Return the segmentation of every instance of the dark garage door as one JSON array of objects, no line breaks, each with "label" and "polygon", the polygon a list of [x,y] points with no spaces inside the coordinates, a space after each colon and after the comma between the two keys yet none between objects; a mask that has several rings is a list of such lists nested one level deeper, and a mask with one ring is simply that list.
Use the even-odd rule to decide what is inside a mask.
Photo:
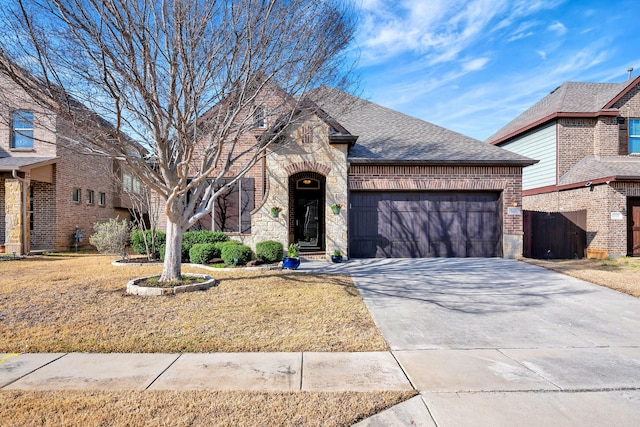
[{"label": "dark garage door", "polygon": [[387,257],[492,257],[502,255],[502,204],[499,192],[405,192],[401,193],[365,192],[352,192],[350,202],[349,232],[350,248],[350,256],[356,258]]}]

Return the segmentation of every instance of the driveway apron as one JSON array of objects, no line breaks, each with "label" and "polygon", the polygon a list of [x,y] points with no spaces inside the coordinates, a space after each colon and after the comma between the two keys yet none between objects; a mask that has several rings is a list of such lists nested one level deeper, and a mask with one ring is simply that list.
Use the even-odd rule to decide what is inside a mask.
[{"label": "driveway apron", "polygon": [[640,415],[640,299],[522,262],[504,259],[380,259],[354,260],[334,270],[350,274],[385,339],[413,385],[421,394],[430,416],[437,426],[481,425],[595,425],[636,425]]}]

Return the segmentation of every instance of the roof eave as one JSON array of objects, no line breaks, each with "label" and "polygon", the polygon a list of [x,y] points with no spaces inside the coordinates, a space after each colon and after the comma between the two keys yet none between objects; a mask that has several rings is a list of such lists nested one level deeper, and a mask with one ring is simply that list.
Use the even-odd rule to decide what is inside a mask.
[{"label": "roof eave", "polygon": [[619,110],[615,109],[603,109],[596,112],[584,112],[580,113],[570,112],[557,112],[529,124],[494,141],[491,141],[490,144],[495,145],[499,145],[522,134],[544,125],[558,118],[595,118],[603,116],[619,116]]},{"label": "roof eave", "polygon": [[349,148],[353,146],[356,142],[359,136],[355,135],[347,134],[346,135],[342,134],[332,134],[334,135],[329,135],[329,143],[332,144],[348,144]]},{"label": "roof eave", "polygon": [[413,165],[436,166],[446,165],[449,166],[453,165],[470,166],[529,166],[538,163],[539,160],[528,159],[526,160],[476,160],[430,160],[378,159],[352,158],[348,160],[350,164],[359,165]]},{"label": "roof eave", "polygon": [[610,108],[630,91],[639,83],[640,83],[640,76],[637,76],[635,79],[631,80],[627,86],[611,100],[604,106],[605,109]]},{"label": "roof eave", "polygon": [[12,171],[25,172],[29,171],[32,169],[53,164],[57,163],[60,157],[55,157],[50,159],[49,159],[24,165],[20,165],[5,167],[0,166],[0,172],[14,172]]}]

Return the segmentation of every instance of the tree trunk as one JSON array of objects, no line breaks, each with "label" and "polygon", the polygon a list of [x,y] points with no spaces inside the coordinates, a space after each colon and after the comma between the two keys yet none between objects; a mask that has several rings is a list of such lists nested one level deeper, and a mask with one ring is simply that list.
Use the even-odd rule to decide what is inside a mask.
[{"label": "tree trunk", "polygon": [[161,283],[181,279],[181,252],[183,232],[181,226],[171,221],[171,219],[167,218],[166,239],[166,248],[162,274],[160,278]]}]

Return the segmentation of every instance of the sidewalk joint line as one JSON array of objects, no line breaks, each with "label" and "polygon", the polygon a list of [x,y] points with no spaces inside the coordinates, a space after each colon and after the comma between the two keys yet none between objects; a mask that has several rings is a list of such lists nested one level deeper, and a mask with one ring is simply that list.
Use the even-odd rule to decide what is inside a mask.
[{"label": "sidewalk joint line", "polygon": [[397,358],[393,351],[390,350],[389,352],[392,356],[403,373],[405,377],[413,389],[414,390],[419,392],[419,391],[416,386],[411,380],[402,365]]},{"label": "sidewalk joint line", "polygon": [[[36,368],[28,372],[16,379],[0,386],[0,389],[4,388],[30,375],[34,373],[39,370],[68,355],[70,353],[63,353],[62,355]],[[26,353],[21,353],[24,354]]]},{"label": "sidewalk joint line", "polygon": [[299,391],[302,391],[303,383],[303,376],[304,356],[304,352],[301,352],[301,357],[300,362],[301,360],[300,367],[300,376]]},{"label": "sidewalk joint line", "polygon": [[547,378],[540,373],[525,365],[525,364],[503,352],[501,348],[496,348],[495,350],[510,360],[514,361],[514,362],[523,367],[534,374],[538,377],[547,382],[558,389],[559,391],[563,391],[563,388],[559,385],[555,383],[551,380]]},{"label": "sidewalk joint line", "polygon": [[185,353],[179,353],[175,359],[164,369],[144,388],[145,391],[149,389],[168,369],[172,367],[175,362]]}]

